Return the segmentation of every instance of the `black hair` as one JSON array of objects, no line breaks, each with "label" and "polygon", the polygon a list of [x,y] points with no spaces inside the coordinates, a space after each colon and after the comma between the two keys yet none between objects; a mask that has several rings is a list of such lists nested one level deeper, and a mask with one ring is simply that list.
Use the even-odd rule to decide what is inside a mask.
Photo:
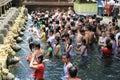
[{"label": "black hair", "polygon": [[110,37],[113,41],[114,39],[115,41],[114,34],[110,33]]},{"label": "black hair", "polygon": [[57,39],[58,43],[59,45],[60,38],[56,36],[55,39],[56,41]]},{"label": "black hair", "polygon": [[67,21],[70,21],[70,19],[71,18],[67,17]]},{"label": "black hair", "polygon": [[41,29],[45,32],[46,32],[45,27],[44,27]]},{"label": "black hair", "polygon": [[109,42],[107,45],[108,50],[109,49],[112,49],[112,43]]},{"label": "black hair", "polygon": [[86,43],[86,39],[82,39],[82,42],[85,46]]},{"label": "black hair", "polygon": [[69,33],[65,33],[65,37],[69,37],[70,36]]},{"label": "black hair", "polygon": [[118,39],[120,39],[120,35],[119,34]]},{"label": "black hair", "polygon": [[47,41],[47,42],[52,49],[52,47],[50,41]]},{"label": "black hair", "polygon": [[77,74],[77,72],[78,72],[76,67],[72,66],[69,68],[68,67],[68,72],[71,78],[75,78]]},{"label": "black hair", "polygon": [[69,24],[71,24],[71,26],[75,26],[75,22],[73,21]]},{"label": "black hair", "polygon": [[56,24],[59,24],[59,20],[56,20]]},{"label": "black hair", "polygon": [[53,35],[54,31],[53,28],[52,30],[51,28],[50,31]]},{"label": "black hair", "polygon": [[72,43],[72,40],[73,39],[69,38],[70,42],[69,45],[73,44]]},{"label": "black hair", "polygon": [[110,39],[107,39],[106,42],[106,44],[110,43]]},{"label": "black hair", "polygon": [[70,54],[69,53],[65,53],[61,56],[66,56],[67,59],[70,59]]},{"label": "black hair", "polygon": [[38,60],[40,61],[41,64],[43,61],[43,55],[39,55],[41,56],[38,56]]},{"label": "black hair", "polygon": [[59,32],[60,28],[60,26],[57,26],[55,30],[57,31],[55,32]]},{"label": "black hair", "polygon": [[32,42],[30,42],[29,45],[30,50],[33,51],[34,45],[34,43]]},{"label": "black hair", "polygon": [[28,40],[30,50],[32,51],[34,46],[33,40],[34,42],[33,37],[30,37]]},{"label": "black hair", "polygon": [[85,30],[81,29],[80,30],[81,33],[85,32]]},{"label": "black hair", "polygon": [[40,42],[36,41],[32,42],[34,43],[34,47],[40,48],[41,46],[40,47]]},{"label": "black hair", "polygon": [[112,25],[115,26],[115,23],[113,21]]}]

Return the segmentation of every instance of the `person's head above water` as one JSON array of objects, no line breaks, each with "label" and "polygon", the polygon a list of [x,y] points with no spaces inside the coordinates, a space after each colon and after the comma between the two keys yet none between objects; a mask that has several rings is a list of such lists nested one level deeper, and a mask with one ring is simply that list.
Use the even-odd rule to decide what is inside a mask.
[{"label": "person's head above water", "polygon": [[42,63],[43,61],[43,55],[41,55],[37,57],[37,61],[38,63]]},{"label": "person's head above water", "polygon": [[68,63],[70,60],[70,54],[66,53],[62,55],[62,60],[64,63]]},{"label": "person's head above water", "polygon": [[68,77],[71,78],[76,78],[77,74],[78,71],[76,67],[72,66],[69,68],[68,69]]},{"label": "person's head above water", "polygon": [[39,49],[40,49],[41,45],[40,47],[40,42],[36,41],[34,41],[33,44],[34,44],[34,48]]}]

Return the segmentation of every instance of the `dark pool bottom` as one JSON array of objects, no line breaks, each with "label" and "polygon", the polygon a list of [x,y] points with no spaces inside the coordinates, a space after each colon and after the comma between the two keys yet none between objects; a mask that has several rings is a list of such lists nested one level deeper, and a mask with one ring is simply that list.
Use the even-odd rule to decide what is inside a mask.
[{"label": "dark pool bottom", "polygon": [[[116,60],[112,60],[111,64],[106,64],[105,60],[103,63],[100,58],[99,56],[98,58],[99,53],[98,52],[98,48],[97,50],[96,44],[94,44],[92,49],[89,49],[88,51],[89,55],[87,63],[84,65],[80,65],[83,64],[78,62],[80,61],[76,59],[74,62],[78,68],[78,74],[77,76],[81,78],[83,79],[81,80],[119,80],[120,76],[120,62]],[[10,71],[16,76],[15,80],[33,80],[32,76],[31,75],[33,72],[33,70],[29,68],[29,64],[26,60],[26,58],[29,54],[29,50],[28,45],[26,40],[29,35],[27,29],[30,26],[31,22],[32,21],[28,21],[27,25],[26,26],[26,31],[23,33],[25,34],[23,38],[24,40],[23,42],[19,44],[21,46],[22,50],[17,53],[17,56],[21,56],[22,58],[22,59],[19,63],[17,67],[10,67]],[[51,59],[49,62],[45,63],[45,80],[61,80],[61,78],[63,75],[63,64],[61,59]],[[74,57],[77,58],[77,56]],[[108,63],[110,62],[109,60]]]}]

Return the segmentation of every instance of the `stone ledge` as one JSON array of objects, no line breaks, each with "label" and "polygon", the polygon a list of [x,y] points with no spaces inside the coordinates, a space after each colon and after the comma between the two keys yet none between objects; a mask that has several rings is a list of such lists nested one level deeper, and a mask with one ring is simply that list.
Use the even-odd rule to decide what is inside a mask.
[{"label": "stone ledge", "polygon": [[0,6],[6,5],[8,3],[12,1],[13,0],[0,0]]},{"label": "stone ledge", "polygon": [[32,5],[45,6],[45,5],[48,6],[73,6],[75,4],[71,2],[39,2],[41,1],[37,2],[30,1],[28,2],[23,2],[24,5]]}]

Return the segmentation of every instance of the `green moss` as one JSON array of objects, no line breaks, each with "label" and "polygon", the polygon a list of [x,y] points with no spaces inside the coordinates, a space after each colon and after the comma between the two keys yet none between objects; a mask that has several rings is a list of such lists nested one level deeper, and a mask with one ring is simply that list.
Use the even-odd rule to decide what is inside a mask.
[{"label": "green moss", "polygon": [[74,3],[74,10],[78,12],[95,12],[96,14],[97,10],[97,4],[95,3],[85,3],[81,4],[77,3]]}]

